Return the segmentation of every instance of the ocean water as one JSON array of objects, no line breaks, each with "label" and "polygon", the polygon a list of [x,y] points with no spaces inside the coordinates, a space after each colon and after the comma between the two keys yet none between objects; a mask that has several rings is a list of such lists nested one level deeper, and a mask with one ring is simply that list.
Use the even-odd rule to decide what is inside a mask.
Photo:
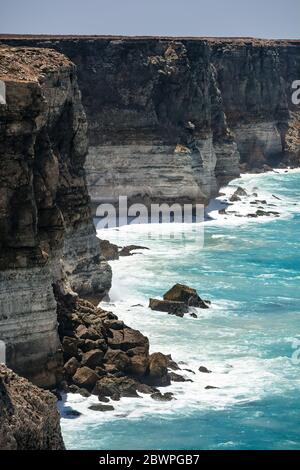
[{"label": "ocean water", "polygon": [[[111,262],[114,276],[110,302],[104,306],[114,312],[130,326],[139,329],[150,338],[151,351],[170,353],[183,369],[182,373],[194,382],[174,383],[166,390],[174,392],[176,400],[168,402],[158,402],[145,395],[141,398],[125,398],[113,403],[116,411],[103,413],[87,410],[90,404],[97,401],[96,396],[85,399],[78,395],[69,395],[61,406],[63,435],[68,449],[300,449],[300,240],[300,171],[292,171],[259,175],[246,175],[230,184],[224,191],[226,195],[231,194],[237,185],[245,187],[249,195],[228,209],[237,213],[229,215],[221,215],[217,212],[226,196],[214,200],[208,209],[211,219],[203,223],[201,227],[190,226],[182,232],[182,227],[133,226],[103,231],[98,235],[120,245],[136,244],[147,246],[150,250],[138,250],[138,254]],[[211,308],[206,310],[195,309],[198,319],[187,316],[180,318],[148,309],[148,297],[159,297],[176,282],[185,283],[196,288],[202,298],[212,300]],[[257,199],[264,202],[258,204],[265,209],[279,212],[279,217],[261,217],[252,219],[245,216],[256,211],[251,203]],[[66,405],[83,413],[79,418],[71,419],[65,415]],[[207,366],[213,373],[205,374],[198,371],[200,365]],[[207,384],[219,388],[206,390]]]}]

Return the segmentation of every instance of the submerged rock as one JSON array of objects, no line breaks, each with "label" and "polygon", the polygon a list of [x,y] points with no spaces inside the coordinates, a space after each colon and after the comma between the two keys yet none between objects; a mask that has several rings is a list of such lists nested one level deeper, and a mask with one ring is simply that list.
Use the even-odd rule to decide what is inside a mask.
[{"label": "submerged rock", "polygon": [[242,201],[240,197],[248,196],[247,192],[242,188],[240,187],[238,187],[229,200],[232,202]]},{"label": "submerged rock", "polygon": [[181,375],[173,372],[171,372],[169,373],[170,379],[171,381],[176,382],[182,382],[191,381],[191,379],[187,379]]},{"label": "submerged rock", "polygon": [[259,216],[273,216],[271,215],[275,216],[275,217],[280,215],[280,213],[275,211],[268,211],[260,210],[260,209],[256,211],[256,215]]},{"label": "submerged rock", "polygon": [[169,392],[163,394],[160,392],[155,392],[155,393],[151,395],[151,398],[157,401],[170,401],[174,399],[173,393]]},{"label": "submerged rock", "polygon": [[89,409],[95,411],[99,411],[103,412],[108,411],[113,411],[114,409],[115,408],[111,405],[95,404],[93,404],[89,406]]},{"label": "submerged rock", "polygon": [[63,413],[64,411],[64,416],[68,418],[76,418],[81,416],[81,413],[78,411],[68,406],[64,408]]},{"label": "submerged rock", "polygon": [[131,256],[135,253],[132,253],[132,251],[139,250],[149,250],[149,248],[143,246],[135,245],[130,245],[122,248],[119,252],[119,256]]},{"label": "submerged rock", "polygon": [[150,298],[149,303],[149,307],[153,310],[157,311],[166,312],[170,314],[178,316],[183,317],[184,313],[188,313],[188,307],[184,302],[180,301],[166,300],[162,300]]},{"label": "submerged rock", "polygon": [[203,373],[211,373],[212,371],[208,369],[204,366],[200,366],[199,369],[200,372]]},{"label": "submerged rock", "polygon": [[195,313],[190,313],[190,317],[195,318],[195,319],[198,318],[197,314]]}]

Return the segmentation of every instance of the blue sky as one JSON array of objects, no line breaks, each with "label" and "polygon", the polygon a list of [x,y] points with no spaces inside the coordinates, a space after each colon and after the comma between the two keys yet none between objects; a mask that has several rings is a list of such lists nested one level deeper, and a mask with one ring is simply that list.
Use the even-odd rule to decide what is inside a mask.
[{"label": "blue sky", "polygon": [[171,0],[30,0],[0,0],[0,33],[55,34],[88,34],[151,35],[190,36],[248,36],[272,38],[299,38],[300,20],[300,0]]}]

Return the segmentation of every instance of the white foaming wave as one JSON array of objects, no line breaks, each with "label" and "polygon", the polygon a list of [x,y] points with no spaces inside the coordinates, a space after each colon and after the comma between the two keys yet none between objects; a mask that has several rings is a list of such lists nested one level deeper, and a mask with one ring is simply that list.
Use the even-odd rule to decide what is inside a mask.
[{"label": "white foaming wave", "polygon": [[[249,356],[231,359],[229,363],[222,363],[212,360],[206,365],[214,372],[208,374],[197,371],[200,362],[189,362],[186,367],[194,370],[195,374],[182,370],[181,373],[194,382],[174,383],[166,389],[160,388],[161,392],[173,392],[176,399],[169,402],[161,402],[153,400],[149,395],[141,394],[141,398],[123,398],[118,402],[109,400],[115,409],[108,412],[98,412],[88,409],[91,404],[99,403],[97,397],[84,398],[77,394],[67,394],[64,398],[64,402],[58,404],[62,417],[61,422],[64,434],[77,428],[84,432],[84,426],[96,425],[97,427],[106,422],[122,419],[133,420],[156,416],[163,419],[181,416],[188,416],[202,410],[221,410],[236,405],[261,400],[269,395],[271,389],[273,395],[280,395],[291,390],[300,389],[300,380],[289,380],[293,371],[288,358],[282,357],[274,359],[262,359]],[[68,419],[64,411],[65,405],[81,413],[81,416],[75,419]],[[207,386],[220,387],[213,389],[206,389]],[[290,373],[283,375],[282,370]]]},{"label": "white foaming wave", "polygon": [[[223,195],[211,201],[206,210],[207,215],[213,220],[205,222],[210,225],[239,225],[271,222],[278,217],[271,216],[247,217],[249,214],[254,214],[259,207],[266,212],[278,212],[280,218],[288,219],[292,217],[294,213],[300,213],[300,203],[281,194],[278,196],[274,195],[275,188],[274,183],[277,178],[277,173],[281,176],[286,174],[286,170],[271,172],[256,175],[250,174],[244,174],[238,179],[233,181],[227,186],[219,190]],[[240,196],[241,201],[229,202],[229,200],[239,185],[247,192],[247,196]],[[287,173],[299,173],[300,169],[290,170]],[[220,214],[218,210],[226,208],[226,214]],[[261,189],[261,179],[264,179],[264,189]],[[265,203],[250,204],[257,201],[267,201]],[[230,205],[226,207],[228,201]],[[230,211],[235,212],[231,214]]]},{"label": "white foaming wave", "polygon": [[[278,200],[276,194],[276,183],[277,177],[285,177],[287,173],[300,173],[300,169],[294,169],[286,170],[284,169],[260,174],[243,174],[240,178],[233,181],[227,186],[220,189],[220,191],[223,195],[211,200],[205,211],[207,217],[205,221],[194,224],[180,224],[176,223],[162,224],[136,224],[126,225],[116,228],[101,229],[97,231],[99,238],[109,239],[111,242],[119,244],[136,244],[139,240],[147,246],[151,246],[151,244],[157,244],[157,240],[161,236],[163,246],[164,237],[167,242],[172,234],[176,237],[183,235],[187,237],[193,236],[193,231],[201,233],[200,226],[205,225],[238,225],[264,223],[274,221],[277,217],[271,216],[247,217],[249,213],[253,215],[260,206],[265,212],[278,212],[280,218],[290,219],[294,213],[300,213],[300,203],[285,196],[280,194]],[[239,186],[246,190],[248,196],[240,196],[241,201],[237,201],[232,203],[226,208],[228,201],[238,187]],[[224,208],[228,211],[234,211],[236,214],[220,214],[219,210]],[[266,203],[254,205],[250,202],[261,201],[266,201]],[[264,181],[262,190],[261,183],[262,178]],[[215,234],[215,239],[219,236]],[[170,249],[169,243],[167,248]]]},{"label": "white foaming wave", "polygon": [[[122,398],[120,402],[111,402],[116,409],[111,412],[97,412],[87,409],[93,403],[98,403],[97,397],[83,398],[79,395],[67,395],[65,404],[79,411],[83,415],[76,419],[61,418],[64,432],[76,427],[80,429],[85,425],[99,425],[104,422],[121,419],[138,419],[154,415],[167,419],[175,415],[190,415],[201,409],[222,409],[239,404],[262,399],[270,394],[281,394],[300,386],[299,380],[295,380],[295,368],[288,357],[266,358],[249,355],[249,345],[237,345],[229,339],[239,334],[239,329],[222,324],[215,334],[215,343],[212,328],[207,327],[208,320],[214,317],[226,321],[227,317],[234,318],[234,307],[232,301],[221,301],[213,302],[212,307],[206,310],[197,310],[198,320],[187,317],[181,319],[148,309],[147,300],[137,292],[136,287],[142,282],[148,285],[159,282],[152,270],[151,258],[154,252],[149,251],[110,263],[117,266],[113,279],[111,297],[115,304],[100,304],[105,308],[113,311],[130,326],[139,329],[150,338],[151,350],[159,350],[165,353],[171,353],[175,361],[184,358],[186,364],[180,367],[194,370],[195,374],[185,371],[180,372],[194,382],[174,383],[166,389],[161,388],[162,392],[173,391],[177,400],[164,403],[152,400],[147,394],[140,398]],[[280,212],[280,217],[290,217],[292,211],[300,210],[298,206],[290,207],[294,202],[282,196],[280,201],[275,199],[271,192],[258,190],[256,187],[262,177],[267,178],[263,175],[246,175],[224,190],[228,199],[238,186],[243,186],[248,193],[257,192],[257,197],[251,196],[231,205],[232,210],[246,214],[255,211],[250,202],[256,199],[264,200],[277,206],[267,209]],[[155,248],[155,256],[180,256],[178,248],[165,243],[158,244],[156,239],[149,238],[145,241],[145,234],[162,230],[168,233],[169,227],[140,226],[136,225],[101,231],[101,236],[113,242],[122,239],[122,244],[139,244]],[[216,220],[208,221],[204,224],[228,224],[257,223],[275,220],[271,217],[261,217],[253,219],[231,215],[226,219],[217,211],[223,206],[221,197],[211,203],[209,216],[215,216]],[[197,345],[190,340],[191,321],[195,325],[201,325],[203,329],[200,341],[204,343]],[[199,373],[198,368],[202,364],[212,370],[211,374]],[[206,390],[207,385],[220,388]],[[217,342],[220,337],[224,338],[224,342]],[[223,235],[212,235],[217,239]]]}]

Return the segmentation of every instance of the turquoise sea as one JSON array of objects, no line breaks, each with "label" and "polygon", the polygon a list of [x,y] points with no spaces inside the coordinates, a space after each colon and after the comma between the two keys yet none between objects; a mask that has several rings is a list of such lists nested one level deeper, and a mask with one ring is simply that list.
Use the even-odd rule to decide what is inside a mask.
[{"label": "turquoise sea", "polygon": [[[115,412],[98,413],[87,409],[91,402],[97,402],[96,396],[85,399],[78,395],[69,395],[65,404],[83,413],[76,419],[67,418],[62,408],[62,428],[67,449],[300,449],[300,171],[283,172],[260,175],[246,175],[230,184],[225,192],[229,194],[238,185],[246,189],[248,195],[228,209],[237,213],[229,215],[218,215],[217,202],[213,202],[209,208],[212,219],[203,223],[204,240],[201,244],[202,228],[191,226],[183,231],[181,227],[134,226],[102,231],[100,236],[120,245],[137,244],[151,248],[111,263],[114,277],[110,303],[105,305],[129,325],[149,336],[152,351],[170,353],[180,366],[195,372],[181,371],[191,382],[173,384],[168,390],[174,392],[176,400],[169,402],[156,402],[146,395],[142,398],[124,398],[114,404]],[[201,297],[211,300],[212,306],[207,310],[196,310],[197,320],[188,316],[181,318],[148,310],[148,298],[160,296],[176,282],[185,283],[197,289]],[[246,214],[255,212],[258,206],[277,212],[280,216],[249,218]],[[197,371],[201,364],[213,372],[205,375]],[[211,390],[204,389],[208,385],[219,387]],[[257,199],[263,202],[253,204]]]}]

